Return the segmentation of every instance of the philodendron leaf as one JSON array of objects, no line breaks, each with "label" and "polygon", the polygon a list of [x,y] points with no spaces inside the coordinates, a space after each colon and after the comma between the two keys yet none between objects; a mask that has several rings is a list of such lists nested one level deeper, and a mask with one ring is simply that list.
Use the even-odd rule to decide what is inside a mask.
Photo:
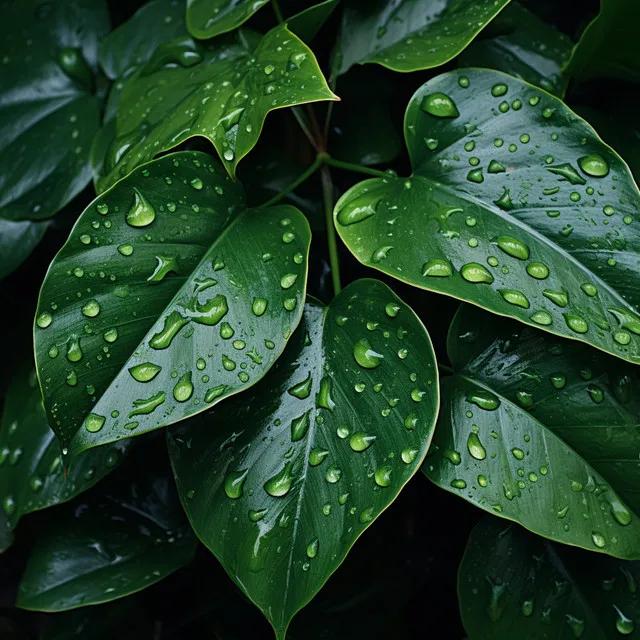
[{"label": "philodendron leaf", "polygon": [[338,73],[344,73],[354,64],[377,63],[395,71],[408,72],[440,66],[457,56],[497,14],[508,4],[509,0],[371,0],[366,2],[352,0],[345,5],[338,51],[337,68]]},{"label": "philodendron leaf", "polygon": [[99,100],[93,93],[99,40],[109,29],[108,12],[104,0],[54,0],[45,3],[39,0],[24,0],[20,2],[4,2],[0,8],[0,20],[3,26],[3,36],[0,42],[0,85],[3,89],[0,98],[0,217],[11,220],[47,218],[55,214],[87,185],[91,176],[88,158],[92,139],[99,126]]},{"label": "philodendron leaf", "polygon": [[454,318],[448,340],[448,352],[456,373],[442,381],[443,407],[430,455],[423,468],[430,480],[485,510],[516,522],[545,537],[623,558],[640,558],[640,425],[640,378],[636,367],[596,352],[577,342],[568,342],[466,305]]},{"label": "philodendron leaf", "polygon": [[240,26],[270,0],[187,0],[186,22],[189,32],[194,38],[207,39],[233,30]]},{"label": "philodendron leaf", "polygon": [[163,157],[140,168],[89,205],[51,265],[41,290],[34,329],[37,367],[50,425],[64,444],[75,452],[172,424],[256,383],[273,364],[302,316],[310,233],[307,221],[298,210],[286,205],[254,210],[245,208],[243,191],[209,155],[185,151]]},{"label": "philodendron leaf", "polygon": [[35,371],[27,369],[19,372],[12,380],[6,394],[0,427],[0,495],[7,530],[13,530],[22,516],[34,511],[53,506],[71,499],[89,488],[111,471],[120,463],[129,446],[129,442],[125,441],[84,453],[79,456],[67,459],[62,452],[53,432],[48,426],[36,377]]},{"label": "philodendron leaf", "polygon": [[311,50],[284,26],[278,26],[261,38],[250,32],[242,32],[208,43],[198,43],[185,36],[161,45],[143,69],[126,83],[122,93],[115,125],[115,137],[106,153],[102,178],[97,181],[98,190],[103,190],[144,162],[194,136],[203,136],[213,143],[232,177],[238,163],[257,143],[266,115],[272,110],[308,102],[337,99],[327,85]]},{"label": "philodendron leaf", "polygon": [[587,27],[575,47],[566,68],[567,74],[581,80],[603,77],[611,77],[634,82],[640,82],[640,56],[635,41],[637,34],[637,26],[640,20],[640,5],[634,0],[601,0],[600,12]]},{"label": "philodendron leaf", "polygon": [[597,135],[594,130],[556,98],[528,84],[493,70],[469,69],[440,75],[423,85],[410,100],[405,119],[405,136],[414,171],[411,178],[390,177],[367,180],[353,187],[336,204],[337,231],[360,262],[421,288],[440,292],[568,338],[580,340],[631,362],[640,363],[640,319],[635,306],[640,303],[640,278],[637,267],[640,257],[640,222],[637,218],[640,196],[626,164]]},{"label": "philodendron leaf", "polygon": [[563,546],[553,544],[529,533],[515,525],[487,517],[479,523],[472,532],[459,570],[458,589],[461,615],[469,640],[501,640],[512,637],[515,629],[520,640],[572,639],[591,640],[613,640],[633,635],[640,616],[640,602],[636,596],[640,577],[640,563],[616,560],[602,556],[597,557]]},{"label": "philodendron leaf", "polygon": [[499,34],[493,37],[483,38],[484,34],[475,40],[460,54],[459,61],[462,67],[484,67],[499,70],[536,85],[551,93],[563,97],[569,79],[561,70],[571,54],[572,42],[566,35],[541,20],[534,14],[516,2],[512,2],[496,18],[489,28]]},{"label": "philodendron leaf", "polygon": [[278,638],[283,638],[293,614],[308,603],[342,561],[357,538],[392,501],[420,465],[432,436],[439,398],[435,358],[427,332],[415,314],[383,284],[374,280],[359,280],[348,287],[326,307],[312,301],[306,305],[303,322],[268,377],[248,393],[169,432],[169,449],[183,505],[198,537],[214,552],[232,578],[271,621]]},{"label": "philodendron leaf", "polygon": [[118,487],[85,503],[81,503],[39,536],[30,554],[18,591],[16,606],[26,609],[41,611],[60,611],[108,602],[143,589],[159,581],[191,561],[195,550],[195,538],[181,509],[170,477],[147,470],[136,479],[127,478]]},{"label": "philodendron leaf", "polygon": [[0,281],[20,266],[29,256],[41,240],[49,224],[47,221],[39,222],[26,220],[22,221],[11,221],[0,218]]}]

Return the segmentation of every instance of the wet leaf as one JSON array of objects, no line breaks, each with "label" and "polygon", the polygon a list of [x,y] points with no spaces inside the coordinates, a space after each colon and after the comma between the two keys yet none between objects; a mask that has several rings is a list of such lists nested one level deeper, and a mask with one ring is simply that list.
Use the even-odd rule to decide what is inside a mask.
[{"label": "wet leaf", "polygon": [[640,362],[640,316],[636,313],[640,226],[637,216],[640,195],[626,164],[599,138],[593,129],[554,97],[526,83],[495,71],[469,69],[443,74],[421,86],[409,103],[405,119],[405,136],[414,171],[412,178],[393,177],[363,181],[345,194],[336,205],[336,225],[343,240],[361,262],[418,287],[443,293],[565,337],[582,341],[631,362]]},{"label": "wet leaf", "polygon": [[423,468],[432,481],[491,513],[513,520],[544,537],[623,558],[640,559],[640,463],[640,429],[637,418],[640,411],[640,378],[636,367],[592,350],[580,343],[563,341],[544,333],[468,306],[464,306],[452,322],[447,348],[456,373],[442,381],[443,409],[430,454]]},{"label": "wet leaf", "polygon": [[327,308],[316,302],[307,303],[303,321],[284,353],[268,376],[248,393],[168,433],[169,449],[183,505],[196,533],[222,563],[228,573],[270,620],[279,638],[283,638],[292,616],[312,598],[342,561],[357,538],[392,501],[415,472],[429,447],[438,406],[438,387],[435,359],[429,337],[417,316],[382,283],[372,280],[360,280],[348,286]]},{"label": "wet leaf", "polygon": [[0,217],[11,220],[48,218],[60,210],[87,185],[90,179],[89,152],[92,139],[99,126],[99,100],[94,94],[94,75],[97,69],[98,42],[109,30],[108,12],[104,0],[55,0],[46,3],[35,0],[24,0],[20,2],[3,3],[0,9],[0,21],[3,26],[3,37],[0,42],[0,85],[3,89],[0,99]]},{"label": "wet leaf", "polygon": [[[460,54],[459,61],[463,67],[484,67],[499,70],[536,85],[549,92],[562,97],[568,84],[568,78],[561,70],[571,54],[572,42],[566,35],[541,20],[534,14],[516,2],[511,2],[493,21],[490,27],[477,38]],[[495,35],[491,38],[486,33],[490,30]]]},{"label": "wet leaf", "polygon": [[48,226],[48,222],[20,221],[11,221],[0,218],[0,280],[4,278],[17,269],[29,256],[41,240]]},{"label": "wet leaf", "polygon": [[207,39],[234,30],[245,22],[270,0],[187,0],[187,8],[186,17],[189,33],[196,38]]},{"label": "wet leaf", "polygon": [[171,478],[148,470],[138,479],[125,478],[120,486],[75,507],[67,516],[41,533],[32,549],[18,590],[17,607],[39,611],[60,611],[112,601],[150,586],[190,562],[195,551],[195,538],[180,508]]},{"label": "wet leaf", "polygon": [[136,435],[179,421],[257,382],[278,357],[301,318],[306,281],[310,231],[305,217],[290,205],[263,209],[246,209],[242,185],[232,182],[223,168],[208,155],[197,152],[171,154],[141,167],[87,207],[53,262],[42,287],[34,326],[37,367],[50,426],[72,452]]},{"label": "wet leaf", "polygon": [[556,545],[530,534],[518,526],[486,517],[472,532],[459,572],[458,589],[461,615],[470,640],[499,640],[511,636],[515,628],[521,640],[542,640],[554,638],[580,638],[584,640],[613,640],[633,634],[640,616],[637,592],[640,579],[640,563],[619,561],[602,556],[595,556],[560,545]]},{"label": "wet leaf", "polygon": [[352,0],[345,5],[343,17],[337,64],[337,73],[344,73],[355,64],[377,63],[395,71],[408,72],[440,66],[457,56],[494,17],[508,4],[509,0],[445,0],[441,3],[430,0],[371,0],[362,3]]}]

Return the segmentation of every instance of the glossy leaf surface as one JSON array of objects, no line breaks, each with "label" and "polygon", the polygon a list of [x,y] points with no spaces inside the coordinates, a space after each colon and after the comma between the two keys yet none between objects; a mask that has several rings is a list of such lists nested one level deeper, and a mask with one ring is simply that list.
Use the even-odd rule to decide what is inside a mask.
[{"label": "glossy leaf surface", "polygon": [[516,628],[520,640],[614,640],[633,635],[640,617],[640,605],[637,594],[640,577],[640,562],[619,561],[602,556],[598,557],[551,543],[529,533],[517,526],[487,517],[477,525],[471,536],[460,568],[458,587],[461,615],[470,640],[500,640],[511,636]]},{"label": "glossy leaf surface", "polygon": [[266,115],[272,110],[303,103],[336,99],[324,79],[311,50],[283,25],[272,30],[260,39],[256,34],[243,32],[204,44],[182,37],[160,46],[150,61],[123,89],[116,124],[116,136],[108,150],[105,165],[106,175],[97,183],[99,190],[103,190],[144,162],[194,136],[203,136],[213,143],[232,177],[238,163],[257,143]]},{"label": "glossy leaf surface", "polygon": [[636,367],[596,352],[581,344],[563,341],[544,333],[469,307],[463,307],[455,318],[450,331],[448,349],[456,374],[443,380],[443,409],[430,455],[423,470],[436,484],[495,514],[515,521],[545,537],[624,558],[640,558],[640,427],[637,419],[640,409],[640,378]]},{"label": "glossy leaf surface", "polygon": [[377,63],[395,71],[408,72],[440,66],[457,56],[491,20],[508,4],[509,0],[373,0],[362,2],[347,2],[344,10],[339,49],[338,73],[344,73],[354,64]]},{"label": "glossy leaf surface", "polygon": [[287,27],[305,42],[310,42],[316,35],[320,29],[336,8],[341,0],[324,0],[313,5],[286,19]]},{"label": "glossy leaf surface", "polygon": [[[516,2],[511,2],[495,19],[489,28],[478,37],[460,54],[459,61],[462,67],[484,67],[499,70],[536,85],[549,92],[562,97],[568,84],[568,78],[562,70],[571,53],[572,43],[568,36],[542,21],[534,14]],[[494,37],[484,37],[488,31],[495,33]]]},{"label": "glossy leaf surface", "polygon": [[36,222],[27,220],[21,221],[13,221],[0,219],[0,280],[7,276],[20,266],[29,256],[41,240],[48,226],[48,222]]},{"label": "glossy leaf surface", "polygon": [[47,3],[36,0],[25,0],[20,2],[3,3],[0,9],[0,20],[3,26],[3,37],[0,42],[0,85],[3,89],[0,99],[0,217],[11,220],[47,218],[55,214],[87,185],[90,179],[89,152],[92,139],[99,126],[99,101],[93,93],[99,40],[108,30],[110,24],[104,0],[55,0]]},{"label": "glossy leaf surface", "polygon": [[207,39],[236,29],[252,16],[255,12],[266,4],[270,0],[187,0],[187,10],[186,14],[187,26],[190,34],[199,39]]},{"label": "glossy leaf surface", "polygon": [[310,232],[307,221],[297,209],[287,206],[245,210],[243,189],[210,156],[197,152],[184,152],[163,157],[140,168],[94,201],[82,214],[68,240],[53,261],[42,288],[34,327],[37,366],[50,424],[62,442],[74,452],[141,433],[181,420],[255,383],[272,366],[301,317],[305,289]]},{"label": "glossy leaf surface", "polygon": [[142,478],[122,482],[119,487],[76,507],[68,516],[42,533],[32,550],[18,590],[17,607],[41,611],[60,611],[111,601],[143,589],[167,576],[190,561],[195,551],[195,538],[180,508],[171,478],[147,470]]},{"label": "glossy leaf surface", "polygon": [[640,5],[634,0],[601,0],[599,13],[587,27],[575,47],[566,68],[567,74],[582,80],[592,78],[609,77],[636,82],[640,82],[640,54],[636,45],[637,29],[640,19]]},{"label": "glossy leaf surface", "polygon": [[410,101],[405,118],[405,136],[415,174],[411,178],[390,177],[364,181],[347,192],[335,206],[336,227],[343,240],[361,262],[418,287],[443,293],[560,335],[585,342],[631,362],[640,362],[640,319],[634,307],[640,302],[637,265],[640,258],[640,222],[637,217],[640,195],[626,164],[599,138],[593,129],[554,97],[526,83],[495,71],[469,69],[444,74],[424,84]]},{"label": "glossy leaf surface", "polygon": [[253,390],[169,432],[169,448],[183,505],[198,536],[220,560],[229,574],[269,619],[281,639],[293,615],[313,597],[340,564],[357,538],[395,498],[420,465],[431,439],[438,406],[438,386],[435,359],[428,335],[418,317],[382,283],[372,280],[360,280],[348,286],[327,308],[313,301],[306,306],[303,322],[271,373]]},{"label": "glossy leaf surface", "polygon": [[129,442],[122,442],[95,450],[73,458],[62,455],[61,447],[47,423],[35,371],[26,369],[15,376],[6,394],[0,427],[0,491],[5,529],[13,530],[22,516],[28,513],[56,505],[71,499],[89,488],[115,468],[121,461],[129,446]]}]

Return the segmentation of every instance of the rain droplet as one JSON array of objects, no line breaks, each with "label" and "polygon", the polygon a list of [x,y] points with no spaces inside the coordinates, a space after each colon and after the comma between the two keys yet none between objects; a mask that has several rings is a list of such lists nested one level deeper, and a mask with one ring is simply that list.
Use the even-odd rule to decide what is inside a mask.
[{"label": "rain droplet", "polygon": [[427,113],[436,117],[445,118],[457,118],[460,114],[453,100],[445,94],[440,92],[437,92],[424,97],[421,103],[422,110]]}]

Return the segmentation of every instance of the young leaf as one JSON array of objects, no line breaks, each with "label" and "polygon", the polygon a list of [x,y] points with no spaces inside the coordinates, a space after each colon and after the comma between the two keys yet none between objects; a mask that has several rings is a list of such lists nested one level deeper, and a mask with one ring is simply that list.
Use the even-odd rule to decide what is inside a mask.
[{"label": "young leaf", "polygon": [[634,0],[601,0],[600,12],[587,27],[573,50],[571,57],[566,67],[566,71],[570,76],[583,80],[592,78],[609,77],[635,82],[640,82],[640,55],[636,46],[637,28],[640,18],[640,5]]},{"label": "young leaf", "polygon": [[640,379],[636,368],[594,351],[576,342],[569,342],[469,307],[463,307],[452,323],[447,348],[456,373],[441,382],[444,407],[429,458],[422,469],[433,482],[492,513],[515,521],[545,537],[623,558],[640,558],[640,468],[636,460],[640,445],[640,430],[637,419],[640,408]]},{"label": "young leaf", "polygon": [[110,472],[120,463],[130,444],[126,441],[91,451],[70,459],[61,454],[60,446],[47,422],[34,370],[22,370],[14,377],[7,391],[0,426],[0,481],[2,506],[4,513],[6,530],[14,529],[23,515],[68,501],[89,488]]},{"label": "young leaf", "polygon": [[315,101],[337,99],[326,84],[312,51],[284,26],[278,26],[260,39],[256,34],[244,32],[209,43],[198,43],[188,38],[178,38],[159,47],[147,65],[124,86],[115,127],[117,136],[110,145],[105,162],[106,175],[96,183],[103,190],[144,162],[194,136],[203,136],[213,143],[230,175],[234,176],[237,164],[257,143],[266,115],[272,110]]},{"label": "young leaf", "polygon": [[49,224],[48,222],[20,221],[11,221],[0,218],[0,281],[14,271],[26,260],[41,240]]},{"label": "young leaf", "polygon": [[176,422],[256,383],[273,364],[301,319],[306,280],[310,230],[301,212],[287,205],[255,210],[245,209],[243,189],[210,156],[196,151],[167,155],[140,168],[89,205],[76,224],[68,240],[54,260],[42,286],[34,328],[37,367],[50,425],[66,447],[69,443],[73,452],[135,435]]},{"label": "young leaf", "polygon": [[637,218],[640,195],[625,163],[599,138],[593,129],[554,97],[526,83],[495,71],[470,69],[443,74],[424,84],[411,99],[405,118],[405,136],[414,171],[412,178],[391,177],[364,181],[347,192],[335,206],[336,227],[343,240],[361,262],[418,287],[440,292],[568,338],[583,341],[631,362],[640,362],[640,320],[635,307],[640,301],[640,282],[636,266],[640,256],[640,223]]},{"label": "young leaf", "polygon": [[187,0],[186,20],[189,33],[195,38],[202,39],[207,39],[233,30],[240,26],[270,0]]},{"label": "young leaf", "polygon": [[286,20],[288,28],[305,42],[309,42],[314,38],[325,22],[326,22],[340,2],[340,0],[324,0],[317,3],[292,16]]},{"label": "young leaf", "polygon": [[460,54],[459,61],[462,67],[484,67],[499,70],[536,85],[553,94],[562,97],[568,84],[568,77],[562,73],[562,68],[571,54],[572,42],[566,35],[541,20],[534,14],[516,2],[511,2],[494,20],[488,30],[498,34],[493,37],[478,37]]},{"label": "young leaf", "polygon": [[512,637],[514,628],[520,640],[539,640],[543,638],[576,638],[600,640],[619,638],[632,635],[640,615],[640,604],[636,594],[640,577],[640,563],[619,561],[602,556],[598,557],[547,542],[514,525],[487,518],[477,525],[472,533],[459,570],[458,589],[462,619],[470,640],[495,640]]},{"label": "young leaf", "polygon": [[195,551],[195,538],[180,508],[171,479],[156,472],[149,473],[148,469],[138,480],[127,479],[117,488],[96,499],[78,505],[67,513],[67,517],[49,527],[38,537],[29,557],[18,591],[16,606],[26,609],[40,611],[60,611],[108,602],[141,590],[157,582],[191,561]]},{"label": "young leaf", "polygon": [[316,302],[307,303],[303,322],[269,376],[247,394],[168,433],[169,449],[182,502],[196,533],[222,563],[226,571],[271,621],[278,638],[283,638],[293,614],[308,603],[342,561],[358,537],[394,499],[419,466],[430,443],[439,401],[435,356],[427,332],[415,314],[383,284],[374,280],[360,280],[347,287],[327,308]]},{"label": "young leaf", "polygon": [[93,93],[99,39],[108,33],[109,25],[107,8],[104,0],[54,0],[45,3],[38,0],[24,0],[20,2],[4,2],[0,8],[0,21],[3,26],[3,37],[0,42],[0,85],[3,89],[0,99],[0,217],[11,220],[47,218],[55,214],[85,187],[91,176],[88,160],[91,141],[99,126],[99,100]]},{"label": "young leaf", "polygon": [[352,0],[345,5],[338,51],[337,72],[342,74],[355,64],[377,63],[395,71],[408,72],[440,66],[457,56],[495,16],[508,4],[509,0],[445,0],[441,3],[430,0],[371,0],[362,3]]}]

